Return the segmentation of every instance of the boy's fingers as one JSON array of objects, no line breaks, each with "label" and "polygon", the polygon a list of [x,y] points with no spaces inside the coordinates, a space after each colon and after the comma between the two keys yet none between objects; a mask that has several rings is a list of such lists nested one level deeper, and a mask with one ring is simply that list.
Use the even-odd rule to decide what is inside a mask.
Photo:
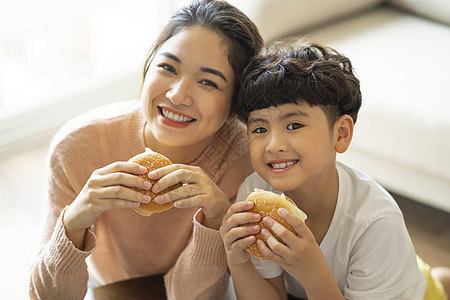
[{"label": "boy's fingers", "polygon": [[253,236],[248,236],[244,238],[238,240],[233,243],[232,242],[232,247],[236,249],[237,250],[242,250],[246,247],[250,245],[254,242],[255,242],[255,237]]},{"label": "boy's fingers", "polygon": [[293,227],[295,231],[300,237],[308,239],[309,238],[314,238],[313,234],[303,220],[302,220],[297,216],[289,211],[285,209],[282,208],[278,210],[278,214],[285,220]]},{"label": "boy's fingers", "polygon": [[237,202],[231,205],[230,207],[224,216],[224,220],[228,219],[236,214],[248,211],[249,210],[254,207],[254,203],[249,201],[244,201],[242,202]]},{"label": "boy's fingers", "polygon": [[282,225],[277,222],[273,219],[269,217],[265,217],[263,220],[263,223],[277,236],[286,243],[288,244],[294,241],[295,239],[295,234]]},{"label": "boy's fingers", "polygon": [[224,231],[229,231],[233,228],[241,228],[241,227],[245,230],[250,230],[246,227],[252,227],[250,226],[244,226],[247,224],[251,223],[255,223],[259,221],[261,217],[259,214],[256,214],[248,212],[238,212],[227,218],[225,216],[223,220],[222,226]]},{"label": "boy's fingers", "polygon": [[262,254],[269,260],[276,262],[277,262],[279,258],[269,247],[265,242],[261,240],[257,240],[257,246]]}]

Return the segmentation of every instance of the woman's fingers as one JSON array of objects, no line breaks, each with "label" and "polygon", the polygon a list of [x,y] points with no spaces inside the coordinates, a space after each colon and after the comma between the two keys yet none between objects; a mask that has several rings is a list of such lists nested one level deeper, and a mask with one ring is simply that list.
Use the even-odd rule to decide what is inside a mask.
[{"label": "woman's fingers", "polygon": [[155,198],[155,202],[161,204],[171,202],[175,202],[175,206],[180,208],[195,207],[202,207],[206,208],[219,207],[222,201],[224,213],[229,205],[229,201],[225,194],[220,189],[200,167],[174,164],[156,170],[149,173],[149,178],[157,181],[151,188],[152,192],[159,193],[176,184],[181,183],[184,185],[169,192],[162,194]]},{"label": "woman's fingers", "polygon": [[150,181],[136,175],[119,172],[115,172],[117,173],[112,173],[101,176],[96,177],[89,181],[92,186],[106,187],[111,186],[117,186],[117,185],[146,190],[150,189],[152,185]]},{"label": "woman's fingers", "polygon": [[190,184],[194,184],[197,186],[195,188],[191,188],[192,192],[190,193],[196,195],[202,193],[202,185],[209,180],[209,177],[205,174],[201,168],[193,166],[175,164],[160,168],[149,173],[149,178],[158,181],[153,185],[152,190],[155,194],[156,193],[163,191],[169,187],[178,184],[176,183]]},{"label": "woman's fingers", "polygon": [[100,191],[98,197],[100,200],[113,199],[125,200],[129,201],[143,203],[148,203],[151,201],[151,197],[138,191],[122,186],[118,185],[103,188],[101,192]]},{"label": "woman's fingers", "polygon": [[99,169],[95,170],[93,174],[104,175],[110,174],[111,173],[120,172],[138,175],[142,175],[146,173],[147,169],[144,167],[138,164],[132,162],[122,161],[117,161]]}]

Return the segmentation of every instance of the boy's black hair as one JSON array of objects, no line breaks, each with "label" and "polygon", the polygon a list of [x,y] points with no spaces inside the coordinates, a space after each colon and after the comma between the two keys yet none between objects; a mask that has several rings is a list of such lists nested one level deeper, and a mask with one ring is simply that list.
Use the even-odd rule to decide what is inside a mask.
[{"label": "boy's black hair", "polygon": [[252,60],[244,71],[239,98],[238,116],[242,121],[247,122],[249,114],[253,111],[279,105],[301,101],[305,101],[312,106],[319,105],[324,111],[331,128],[341,115],[349,114],[355,123],[361,103],[360,83],[354,74],[351,62],[348,58],[331,48],[315,43],[311,43],[301,39],[294,40],[290,38],[274,42],[259,55]]}]

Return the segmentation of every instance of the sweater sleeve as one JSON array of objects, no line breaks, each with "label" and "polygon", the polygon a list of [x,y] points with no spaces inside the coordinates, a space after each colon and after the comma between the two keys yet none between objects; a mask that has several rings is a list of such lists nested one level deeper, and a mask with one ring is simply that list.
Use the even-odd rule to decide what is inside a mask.
[{"label": "sweater sleeve", "polygon": [[82,299],[87,291],[88,272],[85,260],[95,250],[95,237],[91,229],[86,230],[85,243],[85,250],[81,251],[75,247],[71,241],[67,238],[62,220],[65,210],[65,208],[58,219],[52,235],[48,242],[32,267],[29,291],[30,295],[30,299]]},{"label": "sweater sleeve", "polygon": [[66,234],[63,219],[66,209],[78,195],[77,191],[81,189],[80,170],[77,147],[72,147],[72,141],[80,141],[79,137],[74,134],[67,135],[62,129],[52,142],[47,159],[45,197],[45,206],[43,234],[39,253],[31,266],[29,281],[29,293],[31,299],[82,299],[86,291],[88,276],[85,258],[95,249],[95,238],[91,229],[86,231],[85,240],[85,251],[81,251],[75,247]]},{"label": "sweater sleeve", "polygon": [[227,270],[226,255],[222,240],[219,231],[208,228],[202,225],[204,214],[200,208],[194,216],[194,224],[192,237],[189,241],[187,246],[181,254],[176,263],[165,276],[165,282],[168,299],[222,299],[226,292],[229,275]]}]

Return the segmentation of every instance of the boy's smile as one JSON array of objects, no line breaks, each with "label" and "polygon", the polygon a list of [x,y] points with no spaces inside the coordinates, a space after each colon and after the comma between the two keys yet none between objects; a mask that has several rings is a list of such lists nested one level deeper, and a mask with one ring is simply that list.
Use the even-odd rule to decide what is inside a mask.
[{"label": "boy's smile", "polygon": [[295,166],[299,161],[300,160],[273,160],[275,161],[271,161],[267,164],[271,169],[272,167],[272,172],[278,173],[279,172],[285,172],[289,170]]},{"label": "boy's smile", "polygon": [[335,178],[335,159],[336,155],[335,144],[335,130],[331,130],[325,113],[319,106],[311,106],[302,100],[296,104],[290,103],[251,112],[248,121],[248,131],[250,146],[250,154],[255,171],[275,188],[280,191],[294,191],[305,187],[316,188],[321,188]]}]

